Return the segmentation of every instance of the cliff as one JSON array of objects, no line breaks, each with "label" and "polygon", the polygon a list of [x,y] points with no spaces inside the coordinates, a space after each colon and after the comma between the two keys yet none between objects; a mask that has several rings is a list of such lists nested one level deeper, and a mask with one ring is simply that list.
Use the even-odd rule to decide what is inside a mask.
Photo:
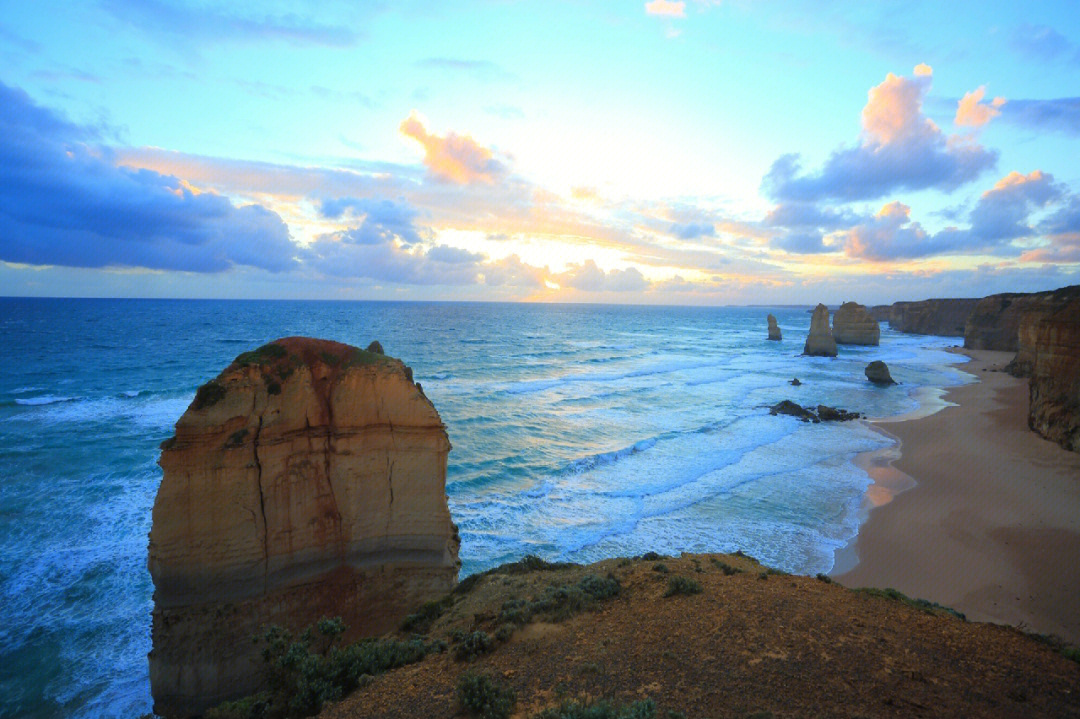
[{"label": "cliff", "polygon": [[861,345],[879,345],[880,337],[880,329],[878,321],[872,316],[865,306],[854,302],[844,302],[833,316],[833,336],[838,344]]},{"label": "cliff", "polygon": [[811,319],[811,326],[804,347],[803,355],[837,357],[837,346],[829,325],[829,313],[826,305],[818,304],[813,312]]},{"label": "cliff", "polygon": [[941,336],[964,336],[967,319],[979,300],[966,298],[948,298],[946,299],[933,299],[911,302],[896,302],[889,309],[888,320],[891,328],[900,332]]},{"label": "cliff", "polygon": [[1023,342],[1030,342],[1031,367],[1029,385],[1029,425],[1034,431],[1072,451],[1080,452],[1080,296],[1076,296],[1059,309],[1045,316],[1030,313],[1021,324]]},{"label": "cliff", "polygon": [[257,687],[259,654],[250,639],[269,623],[297,629],[325,616],[342,616],[353,638],[385,632],[401,619],[404,608],[450,590],[457,576],[458,537],[447,508],[444,477],[450,444],[437,411],[412,380],[411,371],[399,360],[334,342],[294,337],[276,341],[238,357],[216,379],[202,386],[176,426],[175,436],[162,445],[163,478],[154,503],[148,565],[155,586],[150,671],[156,714],[189,716],[225,699],[249,693]]},{"label": "cliff", "polygon": [[446,641],[446,651],[417,652],[411,665],[367,677],[353,694],[324,707],[322,719],[353,719],[361,717],[446,719],[480,715],[465,710],[487,704],[487,717],[531,717],[562,706],[563,711],[542,716],[580,717],[565,706],[572,701],[595,703],[590,716],[615,717],[595,706],[600,701],[643,710],[618,716],[756,717],[1049,717],[1080,716],[1080,665],[1046,642],[1040,642],[1011,627],[967,622],[947,609],[888,590],[851,590],[823,579],[771,571],[747,556],[714,554],[667,557],[649,554],[631,559],[609,559],[589,566],[549,564],[532,557],[467,579],[452,594],[418,614],[399,635],[382,641],[403,640],[419,627],[430,645]]},{"label": "cliff", "polygon": [[[988,296],[978,302],[966,324],[964,347],[968,349],[1021,352],[1020,363],[1014,371],[1018,376],[1025,376],[1030,371],[1032,342],[1034,338],[1033,330],[1041,318],[1051,315],[1072,300],[1080,299],[1080,285],[1039,293],[1007,293]],[[1025,342],[1020,340],[1020,328],[1025,322],[1027,317]]]}]

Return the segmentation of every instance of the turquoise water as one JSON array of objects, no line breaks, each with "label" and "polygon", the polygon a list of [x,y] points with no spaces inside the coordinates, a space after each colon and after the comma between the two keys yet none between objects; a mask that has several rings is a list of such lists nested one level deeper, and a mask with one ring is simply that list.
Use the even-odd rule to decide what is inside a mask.
[{"label": "turquoise water", "polygon": [[[464,574],[532,553],[552,559],[583,561],[650,551],[744,551],[775,567],[804,574],[830,570],[834,551],[854,537],[867,476],[850,462],[855,454],[887,442],[860,423],[810,425],[767,414],[767,406],[785,398],[887,416],[915,409],[911,389],[962,384],[970,377],[946,365],[958,358],[942,351],[957,339],[900,335],[884,329],[880,348],[842,347],[838,359],[799,357],[810,319],[804,308],[675,308],[514,304],[0,299],[0,717],[135,716],[150,710],[147,665],[152,586],[145,565],[150,510],[160,477],[157,445],[169,435],[200,384],[213,377],[239,353],[285,335],[310,335],[365,346],[374,338],[411,366],[446,423],[453,447],[447,475],[451,511],[461,530]],[[901,387],[878,389],[864,380],[863,367],[872,359],[885,359]],[[765,314],[776,314],[786,340],[766,342]]]}]

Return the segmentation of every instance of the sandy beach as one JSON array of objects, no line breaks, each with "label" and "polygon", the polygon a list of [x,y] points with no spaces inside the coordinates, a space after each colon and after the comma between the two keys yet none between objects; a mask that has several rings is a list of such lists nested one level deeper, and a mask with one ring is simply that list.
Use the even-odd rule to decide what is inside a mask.
[{"label": "sandy beach", "polygon": [[873,421],[874,427],[898,439],[900,446],[858,458],[875,482],[867,498],[873,506],[853,545],[838,553],[836,580],[849,587],[889,587],[957,609],[972,619],[1020,626],[1029,631],[1055,635],[1076,644],[1080,638],[1080,456],[1039,437],[1027,428],[1028,382],[1001,372],[1013,353],[962,350],[972,360],[960,366],[978,379],[975,383],[950,389],[942,399],[954,404],[924,418]]}]

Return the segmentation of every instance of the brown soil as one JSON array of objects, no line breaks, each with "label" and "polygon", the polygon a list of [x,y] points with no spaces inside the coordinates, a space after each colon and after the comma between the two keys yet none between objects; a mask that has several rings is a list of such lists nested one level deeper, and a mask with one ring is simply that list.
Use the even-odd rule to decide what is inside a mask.
[{"label": "brown soil", "polygon": [[[432,638],[449,638],[454,630],[482,629],[493,637],[499,625],[498,613],[506,600],[537,598],[547,586],[576,583],[584,574],[615,575],[623,585],[619,596],[597,602],[595,608],[559,622],[535,622],[516,630],[509,640],[472,662],[454,660],[454,649],[385,674],[320,714],[326,719],[361,717],[420,717],[434,719],[465,716],[454,694],[459,676],[469,670],[489,675],[517,692],[514,716],[527,717],[564,699],[607,699],[621,704],[649,697],[657,704],[657,718],[681,711],[688,719],[736,717],[1080,717],[1080,666],[1057,649],[1009,627],[966,622],[944,611],[854,590],[814,578],[771,573],[748,557],[721,555],[685,555],[659,560],[669,572],[656,571],[657,560],[606,560],[591,566],[522,573],[491,573],[455,599],[454,605],[428,630]],[[679,575],[701,583],[701,594],[665,596],[670,577]],[[721,563],[743,571],[725,575]]]}]

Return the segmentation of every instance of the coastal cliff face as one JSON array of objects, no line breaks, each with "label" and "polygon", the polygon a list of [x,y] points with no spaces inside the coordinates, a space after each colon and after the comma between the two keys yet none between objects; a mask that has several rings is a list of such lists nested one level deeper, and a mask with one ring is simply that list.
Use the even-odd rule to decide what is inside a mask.
[{"label": "coastal cliff face", "polygon": [[1030,382],[1029,425],[1032,430],[1072,451],[1080,452],[1080,297],[1076,297],[1056,311],[1033,322],[1026,321],[1021,325],[1025,330],[1025,339],[1030,339],[1033,345]]},{"label": "coastal cliff face", "polygon": [[837,345],[829,326],[829,312],[825,305],[819,303],[812,314],[810,330],[804,346],[804,355],[837,357]]},{"label": "coastal cliff face", "polygon": [[457,580],[459,540],[445,501],[445,470],[450,443],[438,413],[399,360],[334,342],[288,337],[240,356],[215,379],[202,387],[176,426],[176,436],[162,445],[163,479],[154,504],[148,564],[155,585],[150,673],[156,713],[172,716],[194,715],[219,702],[252,692],[258,685],[258,648],[250,639],[271,623],[296,631],[325,616],[342,616],[353,637],[379,634],[395,626],[406,611],[449,590]]},{"label": "coastal cliff face", "polygon": [[934,299],[912,302],[896,302],[889,308],[888,319],[891,328],[900,332],[941,336],[964,336],[967,318],[980,300],[965,298],[949,298],[947,299]]},{"label": "coastal cliff face", "polygon": [[864,345],[879,345],[880,339],[880,328],[878,322],[863,305],[853,302],[844,302],[833,317],[833,335],[837,344]]},{"label": "coastal cliff face", "polygon": [[979,301],[966,326],[964,348],[971,349],[1009,351],[1018,351],[1018,356],[1011,371],[1018,376],[1028,376],[1034,359],[1032,354],[1036,341],[1035,330],[1042,319],[1056,312],[1072,301],[1080,299],[1080,286],[1069,286],[1052,291],[1026,294],[1020,293],[1007,293],[989,296]]}]

